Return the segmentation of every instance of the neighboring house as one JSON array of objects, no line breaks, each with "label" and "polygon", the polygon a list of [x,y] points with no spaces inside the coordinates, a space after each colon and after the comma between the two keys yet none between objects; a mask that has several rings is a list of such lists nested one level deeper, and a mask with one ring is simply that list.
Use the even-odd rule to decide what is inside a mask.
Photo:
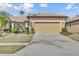
[{"label": "neighboring house", "polygon": [[57,34],[61,32],[63,30],[61,29],[65,27],[65,20],[67,20],[69,18],[66,16],[58,14],[44,13],[40,13],[38,14],[30,14],[26,17],[30,20],[30,23],[29,28],[33,27],[33,28],[35,32],[35,34],[52,34],[57,33]]},{"label": "neighboring house", "polygon": [[10,16],[10,20],[5,27],[5,29],[13,28],[12,29],[19,27],[20,27],[24,28],[22,27],[27,28],[29,23],[29,22],[26,16]]},{"label": "neighboring house", "polygon": [[73,20],[71,21],[66,22],[66,27],[68,30],[70,32],[74,33],[75,32],[79,32],[79,16],[77,16],[71,19]]}]

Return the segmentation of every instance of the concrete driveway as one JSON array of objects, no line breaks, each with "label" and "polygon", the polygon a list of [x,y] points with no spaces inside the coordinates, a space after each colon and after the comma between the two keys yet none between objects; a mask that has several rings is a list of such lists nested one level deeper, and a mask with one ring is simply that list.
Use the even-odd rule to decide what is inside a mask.
[{"label": "concrete driveway", "polygon": [[15,53],[17,54],[14,55],[28,56],[79,56],[79,42],[77,42],[69,38],[59,34],[55,34],[57,35],[34,35],[33,38],[32,42],[28,44],[25,48]]}]

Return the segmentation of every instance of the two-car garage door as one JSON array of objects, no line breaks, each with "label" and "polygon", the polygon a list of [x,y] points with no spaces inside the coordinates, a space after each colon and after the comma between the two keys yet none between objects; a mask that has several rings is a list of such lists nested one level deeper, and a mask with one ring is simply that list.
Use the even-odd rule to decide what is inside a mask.
[{"label": "two-car garage door", "polygon": [[58,33],[62,30],[59,29],[61,29],[60,26],[60,22],[35,22],[35,34],[51,34]]}]

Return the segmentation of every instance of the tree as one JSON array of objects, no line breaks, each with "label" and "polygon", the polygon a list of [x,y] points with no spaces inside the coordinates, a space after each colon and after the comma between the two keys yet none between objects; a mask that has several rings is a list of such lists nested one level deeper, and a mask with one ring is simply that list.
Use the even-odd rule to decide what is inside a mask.
[{"label": "tree", "polygon": [[10,21],[9,14],[6,12],[0,12],[0,23],[2,27],[2,32],[4,32],[4,27],[8,22],[9,19]]},{"label": "tree", "polygon": [[25,12],[21,10],[20,13],[20,15],[24,15]]}]

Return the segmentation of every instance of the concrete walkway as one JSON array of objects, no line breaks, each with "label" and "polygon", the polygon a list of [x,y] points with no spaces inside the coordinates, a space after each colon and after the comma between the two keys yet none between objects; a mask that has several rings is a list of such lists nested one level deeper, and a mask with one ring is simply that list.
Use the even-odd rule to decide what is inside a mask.
[{"label": "concrete walkway", "polygon": [[17,54],[14,55],[19,56],[77,56],[78,55],[79,57],[79,42],[77,42],[69,38],[59,34],[55,35],[34,35],[33,38],[32,42],[26,46],[26,47],[21,50],[15,53]]},{"label": "concrete walkway", "polygon": [[27,46],[29,43],[0,43],[0,45],[23,45]]}]

